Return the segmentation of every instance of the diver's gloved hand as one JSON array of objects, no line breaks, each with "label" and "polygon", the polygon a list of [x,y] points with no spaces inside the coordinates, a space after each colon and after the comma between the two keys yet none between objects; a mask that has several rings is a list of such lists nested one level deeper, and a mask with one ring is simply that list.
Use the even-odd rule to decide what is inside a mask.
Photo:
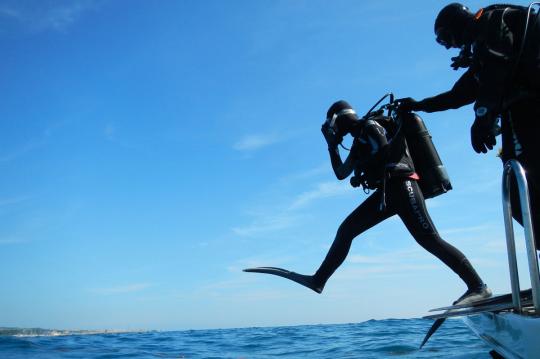
[{"label": "diver's gloved hand", "polygon": [[357,176],[352,176],[350,179],[350,183],[352,187],[356,188],[360,186],[362,183],[363,182],[361,177]]},{"label": "diver's gloved hand", "polygon": [[472,58],[472,54],[470,48],[471,47],[463,47],[458,56],[454,57],[451,58],[451,62],[452,60],[451,66],[454,70],[458,70],[460,68],[466,68],[470,67],[473,61]]},{"label": "diver's gloved hand", "polygon": [[420,110],[419,102],[410,97],[399,99],[395,101],[398,103],[398,111],[405,112],[417,111]]},{"label": "diver's gloved hand", "polygon": [[334,149],[338,146],[342,139],[336,134],[334,130],[330,128],[330,126],[326,123],[324,123],[321,128],[321,131],[328,145],[329,149]]},{"label": "diver's gloved hand", "polygon": [[457,57],[452,57],[451,60],[452,62],[450,66],[451,66],[453,70],[457,70],[460,68],[469,68],[472,62],[473,61],[468,58],[460,56],[455,56]]},{"label": "diver's gloved hand", "polygon": [[495,134],[496,136],[495,128],[497,117],[490,112],[486,107],[478,107],[476,110],[476,117],[471,129],[471,143],[475,152],[480,153],[487,153],[489,149],[491,151],[496,144]]}]

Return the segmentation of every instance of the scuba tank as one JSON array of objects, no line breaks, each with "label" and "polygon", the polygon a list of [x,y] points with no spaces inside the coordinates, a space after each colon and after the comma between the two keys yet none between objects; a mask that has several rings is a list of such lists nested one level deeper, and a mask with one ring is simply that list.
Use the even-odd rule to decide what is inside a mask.
[{"label": "scuba tank", "polygon": [[403,130],[416,171],[420,178],[418,182],[423,194],[426,199],[434,197],[447,192],[452,189],[449,177],[445,168],[432,141],[432,139],[421,117],[414,113],[401,113]]}]

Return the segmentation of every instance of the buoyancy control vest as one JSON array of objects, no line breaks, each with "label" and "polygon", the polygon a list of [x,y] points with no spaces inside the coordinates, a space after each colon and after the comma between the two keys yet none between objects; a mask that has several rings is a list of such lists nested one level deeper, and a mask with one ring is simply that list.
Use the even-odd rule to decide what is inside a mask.
[{"label": "buoyancy control vest", "polygon": [[[415,172],[413,163],[408,153],[406,143],[404,137],[396,123],[391,117],[381,115],[379,116],[372,116],[366,120],[366,124],[360,136],[354,141],[352,150],[357,158],[361,159],[362,165],[355,168],[355,177],[362,178],[362,182],[365,188],[372,189],[381,188],[387,178],[392,177],[408,177],[414,175]],[[380,142],[369,136],[366,132],[376,133],[378,137],[384,136],[388,145],[384,148],[376,148],[375,142]],[[374,127],[379,129],[373,132]],[[372,131],[366,130],[368,126]]]},{"label": "buoyancy control vest", "polygon": [[[403,113],[398,116],[397,122],[392,116],[376,116],[369,118],[384,128],[389,147],[384,157],[379,157],[367,167],[355,170],[355,176],[360,176],[358,172],[362,171],[368,188],[372,189],[379,188],[385,177],[400,177],[415,178],[417,173],[417,180],[425,198],[432,198],[451,190],[452,186],[447,172],[433,143],[432,138],[423,121],[417,113]],[[354,147],[361,158],[370,152],[370,147],[360,141],[356,141]]]}]

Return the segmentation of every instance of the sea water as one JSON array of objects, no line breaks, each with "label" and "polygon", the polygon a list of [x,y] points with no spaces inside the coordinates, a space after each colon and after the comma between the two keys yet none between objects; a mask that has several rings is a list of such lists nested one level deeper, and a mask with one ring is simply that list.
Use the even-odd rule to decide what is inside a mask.
[{"label": "sea water", "polygon": [[389,319],[385,320],[372,320],[361,323],[332,325],[321,325],[201,330],[173,331],[115,332],[61,331],[55,330],[0,328],[0,358],[222,358],[357,358],[491,358],[489,354],[490,349],[459,320],[448,319],[420,351],[419,345],[433,321],[422,319]]}]

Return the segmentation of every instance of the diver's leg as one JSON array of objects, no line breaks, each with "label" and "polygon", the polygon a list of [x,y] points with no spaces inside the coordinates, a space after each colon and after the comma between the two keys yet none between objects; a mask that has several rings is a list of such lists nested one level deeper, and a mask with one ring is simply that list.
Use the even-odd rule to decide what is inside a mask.
[{"label": "diver's leg", "polygon": [[438,233],[427,211],[423,195],[416,181],[407,179],[402,181],[397,179],[392,182],[392,193],[395,198],[401,198],[401,205],[396,211],[411,234],[420,245],[438,258],[457,274],[465,283],[470,290],[475,290],[484,286],[483,282],[468,260],[463,253],[453,246],[442,239]]},{"label": "diver's leg", "polygon": [[383,212],[379,210],[381,199],[381,194],[378,190],[370,196],[345,219],[337,231],[335,239],[325,258],[320,267],[314,275],[304,275],[281,268],[271,267],[261,267],[244,269],[245,272],[265,273],[282,277],[298,283],[318,293],[322,292],[326,282],[334,272],[344,261],[349,251],[353,239],[361,233],[396,213],[389,205]]},{"label": "diver's leg", "polygon": [[344,261],[347,256],[354,238],[363,232],[374,226],[389,217],[396,213],[389,205],[383,212],[379,210],[381,199],[381,195],[380,191],[376,191],[361,204],[343,221],[338,229],[333,243],[320,267],[313,276],[313,284],[322,291],[326,282],[335,271]]}]

